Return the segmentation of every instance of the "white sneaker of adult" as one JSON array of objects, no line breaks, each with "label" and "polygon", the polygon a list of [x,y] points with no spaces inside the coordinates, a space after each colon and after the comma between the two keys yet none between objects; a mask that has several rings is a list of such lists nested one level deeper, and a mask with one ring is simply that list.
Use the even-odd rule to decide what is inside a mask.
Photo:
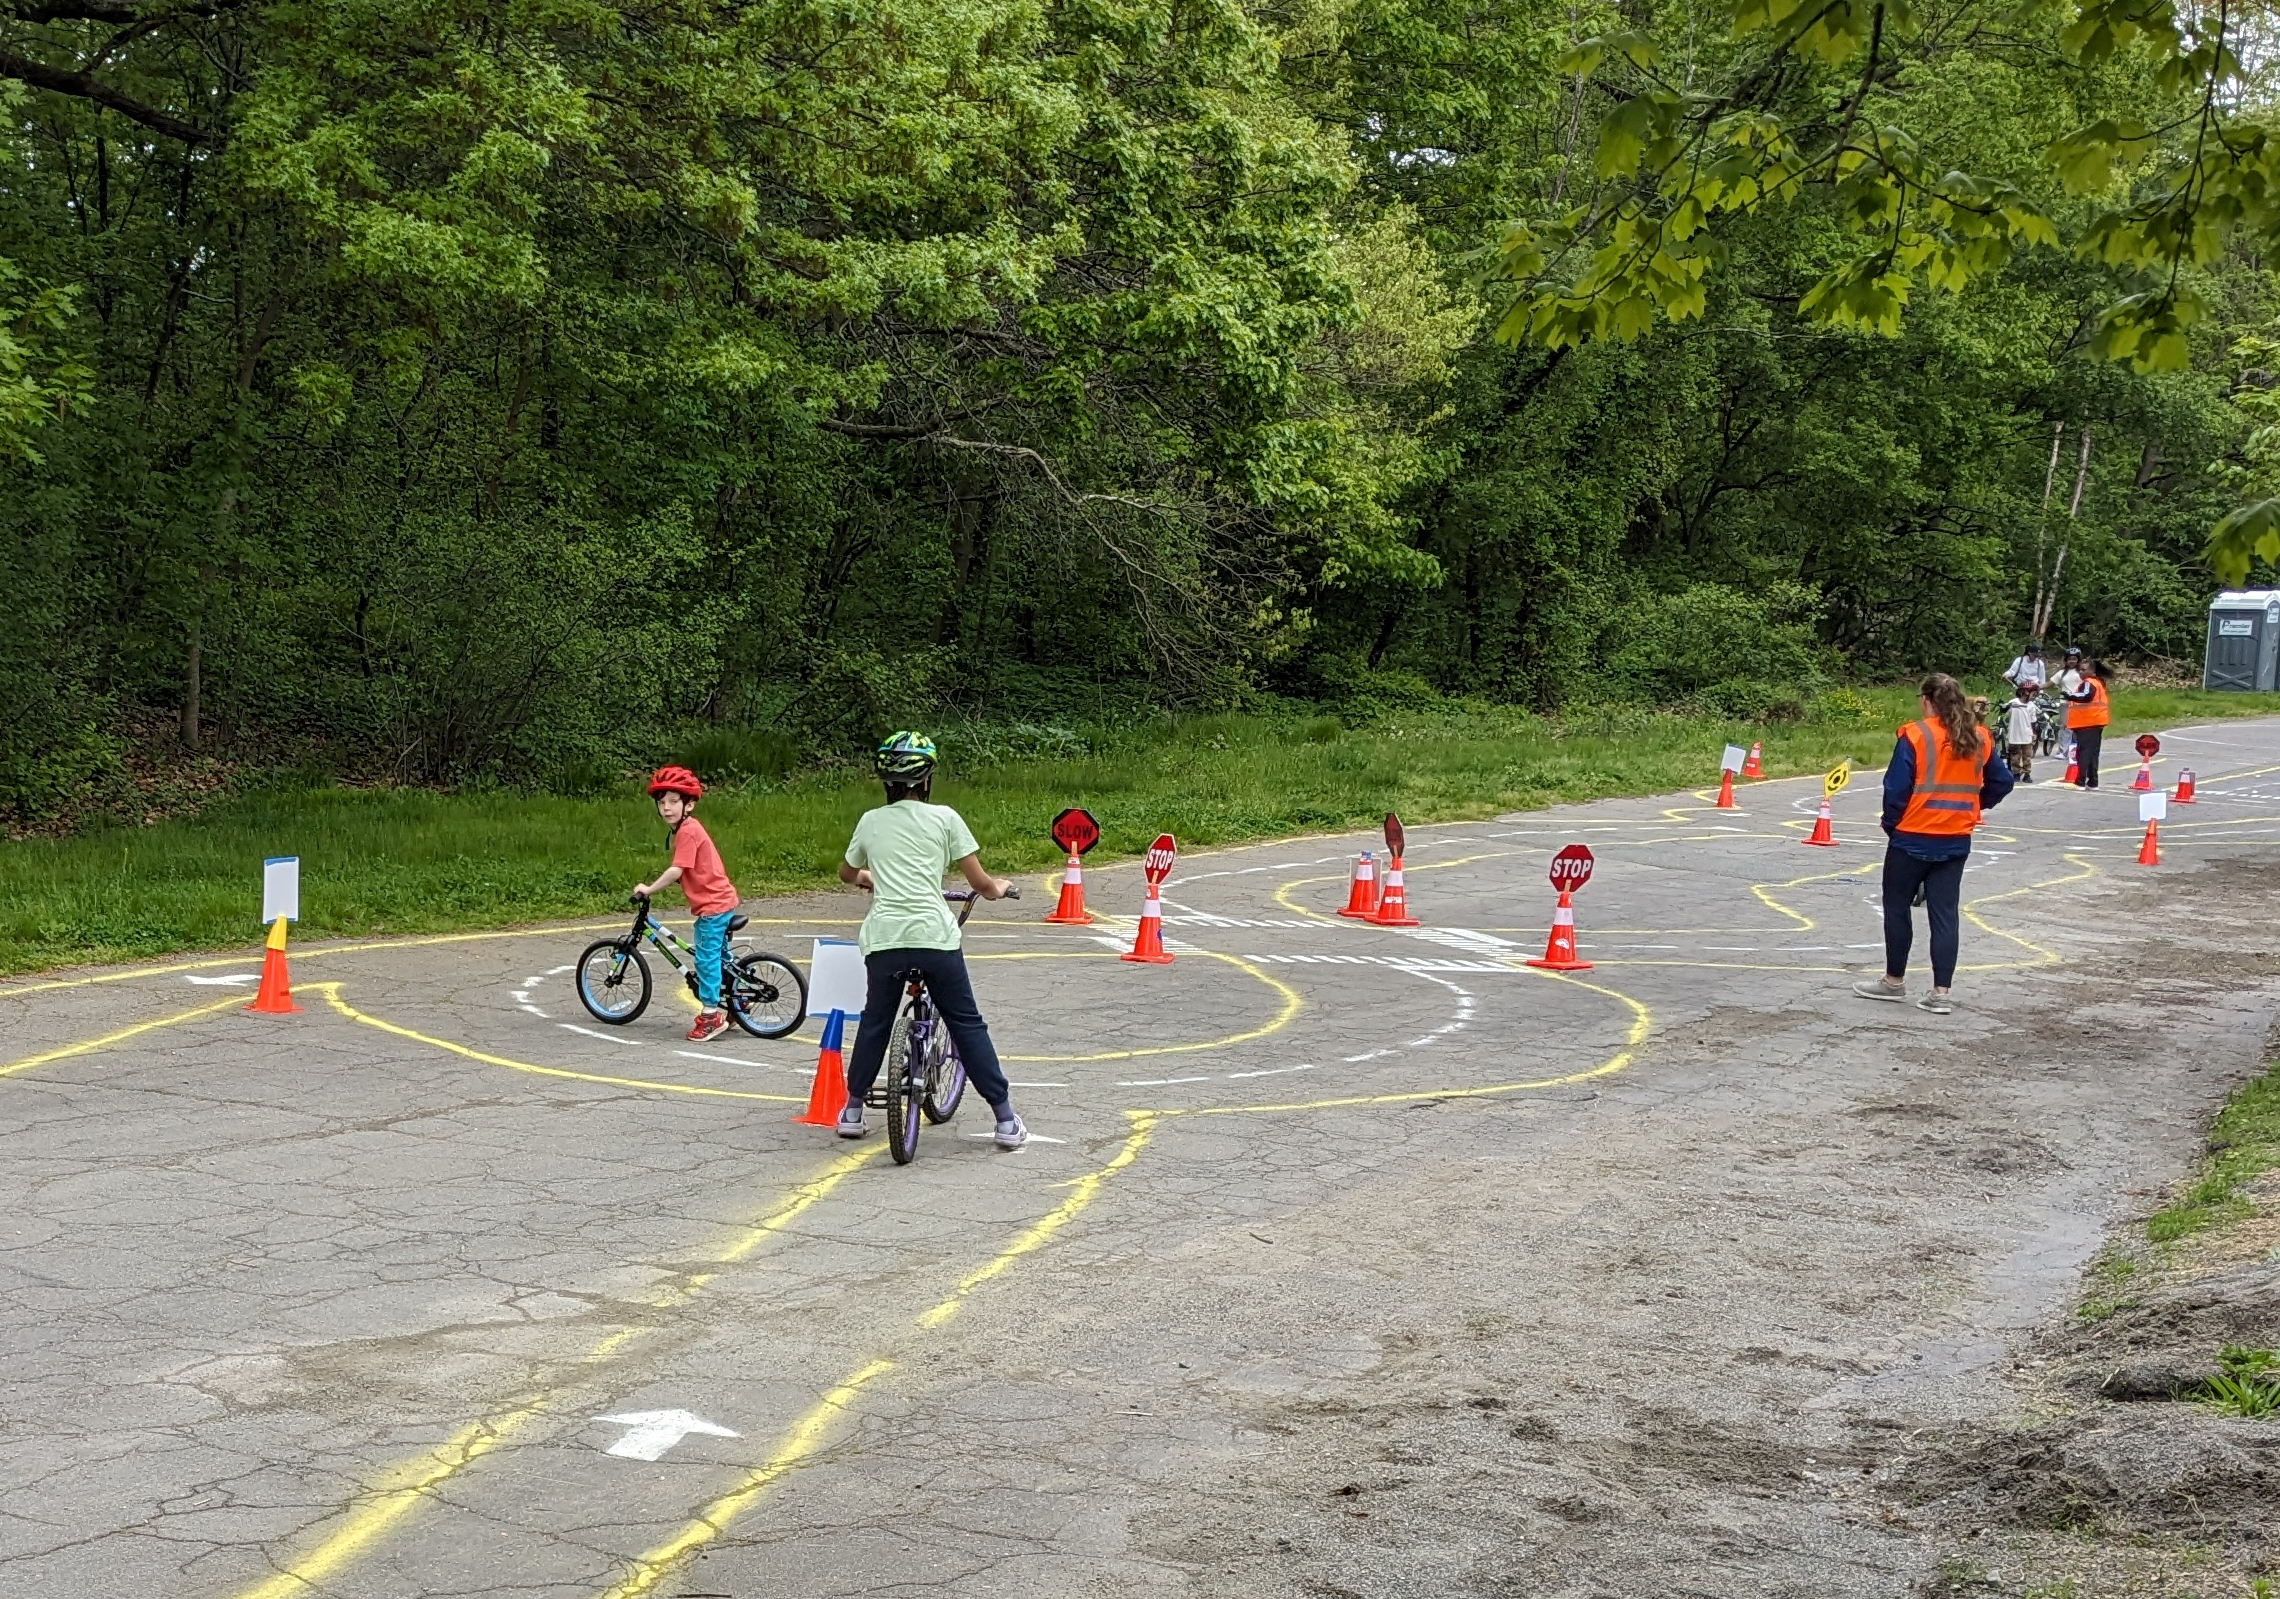
[{"label": "white sneaker of adult", "polygon": [[1876,978],[1859,982],[1854,985],[1853,992],[1860,997],[1890,1002],[1900,1002],[1906,998],[1905,984],[1895,984],[1880,976]]}]

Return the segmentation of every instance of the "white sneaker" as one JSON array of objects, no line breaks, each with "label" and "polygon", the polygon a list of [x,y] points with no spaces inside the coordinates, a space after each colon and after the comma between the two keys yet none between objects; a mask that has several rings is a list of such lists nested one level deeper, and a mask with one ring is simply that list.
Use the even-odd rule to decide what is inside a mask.
[{"label": "white sneaker", "polygon": [[1013,1150],[1022,1147],[1029,1137],[1025,1124],[1017,1113],[995,1123],[995,1140],[997,1147],[1003,1150]]},{"label": "white sneaker", "polygon": [[852,1102],[843,1108],[837,1124],[837,1133],[841,1138],[856,1139],[864,1137],[868,1130],[865,1124],[863,1104]]},{"label": "white sneaker", "polygon": [[1860,997],[1891,1002],[1900,1002],[1906,998],[1905,984],[1892,984],[1882,977],[1856,983],[1852,991]]}]

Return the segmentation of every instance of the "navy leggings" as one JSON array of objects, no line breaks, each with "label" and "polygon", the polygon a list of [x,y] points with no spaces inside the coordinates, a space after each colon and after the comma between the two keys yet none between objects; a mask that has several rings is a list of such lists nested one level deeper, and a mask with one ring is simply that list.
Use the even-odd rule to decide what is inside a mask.
[{"label": "navy leggings", "polygon": [[1889,844],[1881,878],[1887,976],[1904,977],[1912,945],[1912,902],[1920,886],[1924,890],[1934,986],[1944,988],[1951,986],[1959,949],[1959,888],[1968,856],[1930,862],[1911,855],[1895,844]]},{"label": "navy leggings", "polygon": [[860,1104],[878,1077],[904,991],[902,973],[922,972],[938,1016],[946,1026],[972,1084],[994,1111],[1004,1111],[1011,1096],[986,1024],[977,1006],[962,950],[907,948],[877,951],[866,957],[867,991],[859,1029],[846,1074],[849,1100]]}]

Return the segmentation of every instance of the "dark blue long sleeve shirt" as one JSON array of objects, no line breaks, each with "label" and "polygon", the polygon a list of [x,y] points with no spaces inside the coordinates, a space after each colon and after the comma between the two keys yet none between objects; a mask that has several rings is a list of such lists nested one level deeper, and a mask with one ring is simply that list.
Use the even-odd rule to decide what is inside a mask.
[{"label": "dark blue long sleeve shirt", "polygon": [[[1929,834],[1903,831],[1898,827],[1916,786],[1916,765],[1912,743],[1904,735],[1899,736],[1884,775],[1882,826],[1897,847],[1917,859],[1930,861],[1949,860],[1969,855],[1971,834]],[[1991,754],[1984,773],[1979,802],[1983,811],[2000,803],[2014,789],[2016,781],[1998,746]]]}]

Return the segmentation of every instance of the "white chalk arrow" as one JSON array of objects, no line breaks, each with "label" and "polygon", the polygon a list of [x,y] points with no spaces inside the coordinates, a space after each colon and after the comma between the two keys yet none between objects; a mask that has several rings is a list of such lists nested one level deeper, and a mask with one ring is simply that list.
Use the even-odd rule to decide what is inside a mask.
[{"label": "white chalk arrow", "polygon": [[647,1461],[656,1461],[690,1434],[727,1438],[740,1437],[738,1433],[700,1418],[685,1410],[674,1409],[600,1416],[593,1420],[630,1429],[605,1452],[611,1455]]},{"label": "white chalk arrow", "polygon": [[187,977],[186,981],[192,984],[208,986],[243,984],[258,981],[258,973],[242,973],[214,977],[192,975]]}]

